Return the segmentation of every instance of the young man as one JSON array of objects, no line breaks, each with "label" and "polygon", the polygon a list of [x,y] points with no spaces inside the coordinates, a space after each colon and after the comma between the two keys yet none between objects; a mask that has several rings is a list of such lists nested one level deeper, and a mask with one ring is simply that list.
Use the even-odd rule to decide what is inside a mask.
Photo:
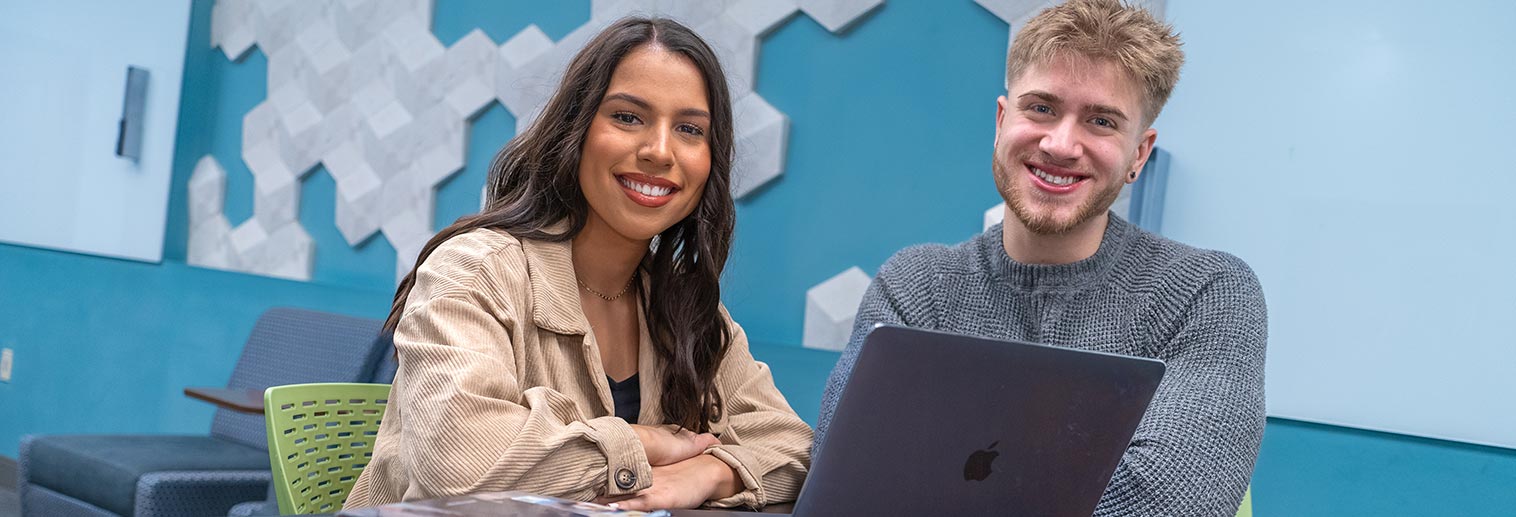
[{"label": "young man", "polygon": [[1255,275],[1242,260],[1225,253],[1193,248],[1144,231],[1108,212],[1123,185],[1136,180],[1153,147],[1157,133],[1151,127],[1176,82],[1184,58],[1177,35],[1145,11],[1110,0],[1075,0],[1043,11],[1018,32],[1007,65],[1007,95],[998,99],[993,166],[995,182],[1007,205],[1004,223],[956,246],[926,245],[903,249],[883,265],[860,306],[850,345],[834,371],[824,396],[816,443],[821,444],[839,396],[850,375],[865,335],[877,324],[884,323],[1156,358],[1166,361],[1167,373],[1101,501],[1096,515],[1233,515],[1248,486],[1264,427],[1264,365],[1267,327],[1264,297]]}]

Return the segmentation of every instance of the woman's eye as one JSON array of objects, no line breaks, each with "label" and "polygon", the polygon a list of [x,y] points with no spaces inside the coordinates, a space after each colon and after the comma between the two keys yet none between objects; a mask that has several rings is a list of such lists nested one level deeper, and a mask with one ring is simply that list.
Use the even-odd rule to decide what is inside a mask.
[{"label": "woman's eye", "polygon": [[611,114],[612,118],[618,122],[626,124],[633,124],[638,122],[639,120],[636,116],[629,113],[621,112]]},{"label": "woman's eye", "polygon": [[682,132],[695,136],[704,136],[704,130],[698,126],[690,124],[681,124],[677,129]]}]

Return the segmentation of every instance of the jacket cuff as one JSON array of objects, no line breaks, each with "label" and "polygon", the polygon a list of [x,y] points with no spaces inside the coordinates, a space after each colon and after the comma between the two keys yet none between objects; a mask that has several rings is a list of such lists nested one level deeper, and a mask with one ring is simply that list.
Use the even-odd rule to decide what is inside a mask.
[{"label": "jacket cuff", "polygon": [[706,453],[711,455],[721,460],[729,466],[738,474],[745,489],[736,494],[725,498],[706,502],[708,506],[721,508],[744,507],[757,509],[762,507],[765,499],[760,481],[739,457],[740,447],[725,445],[721,445],[707,449]]},{"label": "jacket cuff", "polygon": [[651,467],[646,457],[644,448],[631,427],[625,420],[617,417],[602,417],[589,420],[587,424],[596,431],[597,443],[604,454],[607,462],[606,481],[602,495],[613,496],[633,494],[652,485]]}]

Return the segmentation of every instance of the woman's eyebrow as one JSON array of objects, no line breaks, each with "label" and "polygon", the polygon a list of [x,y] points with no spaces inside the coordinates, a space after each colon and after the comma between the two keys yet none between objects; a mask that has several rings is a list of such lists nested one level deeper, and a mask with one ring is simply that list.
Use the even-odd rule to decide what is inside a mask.
[{"label": "woman's eyebrow", "polygon": [[[605,95],[604,101],[621,100],[633,104],[642,109],[651,111],[652,107],[649,102],[637,96],[628,93],[620,92]],[[676,113],[680,116],[691,117],[697,117],[709,119],[710,115],[707,110],[696,108],[683,108]]]}]

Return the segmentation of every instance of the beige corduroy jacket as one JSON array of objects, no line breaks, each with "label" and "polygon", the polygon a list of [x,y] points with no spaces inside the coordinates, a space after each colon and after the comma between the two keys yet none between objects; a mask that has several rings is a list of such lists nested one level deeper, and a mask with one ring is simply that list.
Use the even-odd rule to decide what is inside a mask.
[{"label": "beige corduroy jacket", "polygon": [[[356,481],[345,506],[350,508],[487,491],[520,490],[581,500],[638,492],[655,482],[642,447],[628,423],[614,416],[614,405],[595,339],[583,314],[569,244],[518,239],[501,231],[481,229],[453,237],[438,247],[420,267],[394,337],[400,363],[371,461]],[[794,500],[808,470],[812,430],[795,414],[775,386],[767,366],[751,357],[744,332],[722,311],[734,338],[718,372],[717,387],[725,403],[724,418],[711,427],[723,443],[706,451],[735,468],[745,489],[735,496],[710,503],[715,506],[759,506]],[[639,345],[641,424],[659,424],[662,375],[644,322]]]}]

